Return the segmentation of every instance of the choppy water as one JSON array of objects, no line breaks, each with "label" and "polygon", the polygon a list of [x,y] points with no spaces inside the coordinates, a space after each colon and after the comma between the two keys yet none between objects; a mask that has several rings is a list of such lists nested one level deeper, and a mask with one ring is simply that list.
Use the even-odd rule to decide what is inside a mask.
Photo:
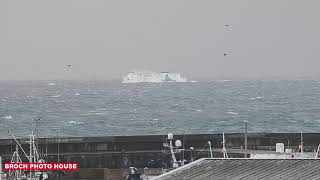
[{"label": "choppy water", "polygon": [[[34,82],[0,82],[0,138],[8,137],[8,128],[19,136],[25,136],[29,130],[38,125],[41,136],[56,136],[60,130],[62,136],[91,136],[165,134],[169,132],[180,133],[197,133],[232,132],[242,132],[243,120],[247,120],[249,124],[249,131],[254,132],[313,132],[320,132],[320,81],[308,81],[242,81],[182,83],[126,84],[111,82],[84,82],[66,81],[46,82],[42,81]],[[38,124],[32,119],[41,117]]]}]

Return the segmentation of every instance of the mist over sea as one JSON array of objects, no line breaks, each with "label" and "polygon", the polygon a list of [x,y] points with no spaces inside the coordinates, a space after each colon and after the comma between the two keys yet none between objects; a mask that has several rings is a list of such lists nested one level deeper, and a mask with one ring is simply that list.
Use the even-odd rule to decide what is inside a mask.
[{"label": "mist over sea", "polygon": [[[118,82],[96,81],[6,81],[0,82],[0,138],[9,138],[8,129],[11,129],[13,133],[19,137],[24,137],[29,134],[31,129],[38,128],[41,137],[47,137],[57,136],[59,132],[63,136],[94,136],[166,134],[170,132],[182,134],[199,133],[243,132],[243,120],[248,121],[249,132],[320,132],[320,81],[304,80],[290,81],[224,81],[176,83],[150,83],[122,84]],[[41,119],[34,122],[34,118]]]}]

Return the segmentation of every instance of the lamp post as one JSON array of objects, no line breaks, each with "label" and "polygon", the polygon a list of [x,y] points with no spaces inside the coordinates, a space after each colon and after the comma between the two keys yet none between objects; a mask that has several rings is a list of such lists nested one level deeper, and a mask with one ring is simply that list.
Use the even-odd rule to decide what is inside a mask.
[{"label": "lamp post", "polygon": [[[61,127],[59,126],[55,127],[54,130],[55,130],[58,137],[57,150],[57,160],[59,164],[60,162],[60,149],[61,135]],[[60,172],[59,170],[56,176],[57,180],[61,179],[60,178]]]},{"label": "lamp post", "polygon": [[190,147],[190,160],[192,163],[193,159],[193,155],[194,147]]},{"label": "lamp post", "polygon": [[247,157],[247,132],[248,134],[247,128],[247,124],[248,122],[247,121],[243,121],[245,124],[245,155],[244,153],[245,157],[246,159]]}]

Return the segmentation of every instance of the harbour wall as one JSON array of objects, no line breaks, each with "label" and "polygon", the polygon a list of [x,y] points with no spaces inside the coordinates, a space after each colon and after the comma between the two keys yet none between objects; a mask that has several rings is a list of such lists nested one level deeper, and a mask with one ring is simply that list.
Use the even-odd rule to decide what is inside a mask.
[{"label": "harbour wall", "polygon": [[[38,141],[39,151],[48,162],[77,162],[80,168],[93,168],[126,169],[132,166],[140,168],[148,167],[149,168],[170,168],[171,156],[168,149],[164,148],[163,143],[167,142],[167,135],[147,135],[145,136],[117,136],[95,137],[83,137],[39,138]],[[174,140],[178,139],[182,141],[184,152],[177,155],[178,159],[185,159],[189,162],[192,158],[208,157],[208,146],[205,146],[208,141],[212,141],[212,147],[214,151],[214,157],[222,157],[221,149],[222,147],[222,134],[186,134],[184,135],[174,135]],[[301,133],[248,133],[248,149],[255,150],[275,150],[275,143],[284,143],[286,148],[298,149],[301,139]],[[229,152],[229,157],[244,157],[240,150],[244,148],[244,133],[231,133],[225,134],[226,140],[226,147]],[[0,155],[5,163],[9,161],[15,149],[16,143],[13,139],[0,139]],[[305,151],[314,151],[318,146],[320,142],[320,133],[305,133],[303,136],[303,142]],[[28,152],[29,145],[27,144],[26,139],[17,139],[24,149]],[[23,157],[21,149],[19,155]],[[190,149],[192,146],[194,150]]]},{"label": "harbour wall", "polygon": [[[109,180],[124,179],[129,173],[129,167],[137,167],[140,174],[147,174],[149,177],[161,174],[166,169],[170,169],[171,165],[171,156],[169,150],[164,148],[163,144],[168,142],[166,139],[168,135],[148,135],[144,136],[116,136],[94,137],[67,137],[41,138],[37,139],[37,145],[42,158],[49,162],[75,162],[79,164],[79,171],[68,171],[61,174],[54,173],[50,175],[51,179],[62,179],[71,180],[82,179]],[[187,163],[193,160],[203,157],[209,157],[209,148],[206,142],[211,141],[213,150],[213,157],[222,158],[222,134],[185,134],[183,135],[174,135],[174,140],[178,139],[182,141],[182,152],[176,155],[178,159],[186,159]],[[284,143],[286,148],[297,150],[301,141],[301,133],[248,133],[248,149],[253,150],[260,150],[275,151],[275,143]],[[244,157],[244,133],[230,133],[225,135],[226,141],[226,146],[229,157]],[[10,161],[17,144],[13,139],[0,139],[0,155],[4,163]],[[304,151],[309,152],[315,151],[320,143],[320,133],[305,133],[303,136]],[[25,141],[28,139],[18,139],[24,150],[28,153],[29,144]],[[19,153],[23,161],[27,161],[20,149]]]}]

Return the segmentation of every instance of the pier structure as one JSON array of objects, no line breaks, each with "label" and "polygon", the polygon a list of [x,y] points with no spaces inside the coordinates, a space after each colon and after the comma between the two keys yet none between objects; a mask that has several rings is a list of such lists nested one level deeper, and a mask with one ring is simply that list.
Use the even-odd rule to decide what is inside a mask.
[{"label": "pier structure", "polygon": [[[39,147],[39,152],[47,162],[74,162],[78,163],[81,174],[86,174],[86,178],[98,176],[110,176],[113,174],[121,174],[118,176],[124,176],[130,167],[137,167],[140,173],[147,169],[149,174],[156,173],[164,169],[168,169],[172,166],[172,162],[170,151],[166,150],[163,145],[167,140],[167,135],[147,135],[145,136],[115,136],[93,137],[67,137],[39,138],[37,144]],[[260,151],[266,153],[276,150],[276,143],[284,143],[285,147],[289,149],[298,150],[301,143],[301,133],[248,133],[246,139],[244,133],[225,133],[225,139],[224,143],[229,158],[243,158],[247,155]],[[177,160],[186,160],[186,163],[202,158],[223,158],[223,134],[194,134],[174,135],[174,139],[178,139],[182,142],[181,146],[182,152],[177,155]],[[12,155],[16,147],[16,142],[12,139],[0,139],[0,157],[2,157],[2,162],[9,162]],[[314,152],[317,148],[320,142],[320,133],[303,133],[303,145],[304,152]],[[28,145],[25,139],[16,139],[26,150]],[[208,148],[203,149],[209,140],[211,143],[212,156]],[[80,176],[78,172],[69,172],[74,177]],[[27,161],[22,155],[22,161]],[[245,144],[247,144],[247,150],[245,150]]]}]

